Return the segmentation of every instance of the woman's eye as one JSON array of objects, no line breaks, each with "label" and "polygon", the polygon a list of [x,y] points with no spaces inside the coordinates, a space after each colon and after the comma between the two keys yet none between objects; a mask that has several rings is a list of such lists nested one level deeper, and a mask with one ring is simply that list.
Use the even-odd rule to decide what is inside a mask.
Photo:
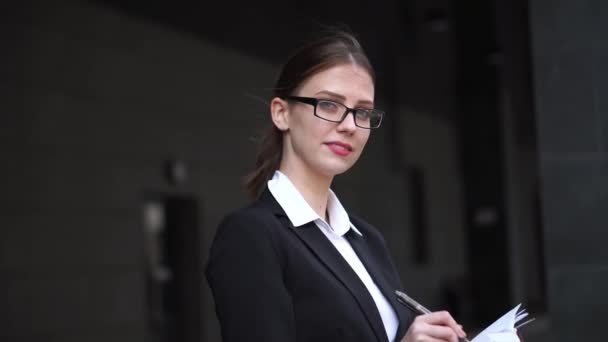
[{"label": "woman's eye", "polygon": [[371,110],[362,109],[358,109],[356,112],[357,117],[360,119],[362,119],[369,120],[371,116]]},{"label": "woman's eye", "polygon": [[329,101],[320,101],[318,104],[319,107],[323,110],[329,112],[333,112],[337,111],[339,107],[338,106],[337,104]]}]

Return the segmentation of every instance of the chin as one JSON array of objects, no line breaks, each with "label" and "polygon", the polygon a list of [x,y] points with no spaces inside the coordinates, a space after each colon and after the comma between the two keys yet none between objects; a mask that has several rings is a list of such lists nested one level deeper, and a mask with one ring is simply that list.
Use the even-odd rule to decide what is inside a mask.
[{"label": "chin", "polygon": [[331,177],[339,175],[344,173],[348,171],[354,164],[355,163],[345,163],[341,162],[343,163],[333,163],[328,165],[324,165],[321,169],[322,170],[321,172],[326,175]]}]

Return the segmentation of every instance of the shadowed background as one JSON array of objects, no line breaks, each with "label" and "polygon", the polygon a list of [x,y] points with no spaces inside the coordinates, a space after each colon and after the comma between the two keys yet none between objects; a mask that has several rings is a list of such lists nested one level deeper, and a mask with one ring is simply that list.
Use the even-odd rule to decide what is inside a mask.
[{"label": "shadowed background", "polygon": [[602,62],[608,51],[608,42],[604,39],[606,6],[601,0],[569,1],[451,1],[445,0],[296,2],[270,1],[207,4],[202,2],[54,1],[29,0],[0,5],[2,48],[0,56],[0,148],[3,158],[0,186],[0,340],[9,341],[220,341],[219,329],[203,270],[218,221],[230,210],[248,203],[239,181],[253,167],[256,135],[268,124],[267,102],[280,65],[294,48],[322,25],[344,23],[358,35],[378,72],[376,105],[389,113],[381,129],[374,132],[360,162],[347,174],[336,178],[334,188],[347,208],[382,230],[401,275],[405,291],[431,309],[448,309],[473,333],[521,302],[539,320],[523,330],[527,341],[563,341],[602,340],[600,319],[608,314],[608,254],[606,250],[608,213],[608,118],[605,100],[608,90],[608,74]]}]

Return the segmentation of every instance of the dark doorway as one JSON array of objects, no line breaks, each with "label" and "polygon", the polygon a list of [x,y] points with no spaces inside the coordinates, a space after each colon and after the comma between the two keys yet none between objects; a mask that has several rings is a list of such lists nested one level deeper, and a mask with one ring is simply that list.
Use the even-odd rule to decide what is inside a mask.
[{"label": "dark doorway", "polygon": [[193,196],[158,193],[146,197],[144,208],[147,269],[147,277],[146,281],[148,324],[150,340],[160,342],[192,342],[201,340],[201,285],[200,278],[201,270],[200,243],[198,221],[198,200]]},{"label": "dark doorway", "polygon": [[468,245],[468,259],[473,313],[473,322],[491,322],[502,315],[510,306],[511,302],[507,225],[505,212],[504,155],[503,151],[500,102],[499,96],[500,82],[496,61],[499,52],[494,17],[494,10],[492,2],[482,1],[460,3],[456,7],[455,16],[458,51],[459,75],[457,79],[459,123],[462,140],[462,164],[465,190],[466,230]]}]

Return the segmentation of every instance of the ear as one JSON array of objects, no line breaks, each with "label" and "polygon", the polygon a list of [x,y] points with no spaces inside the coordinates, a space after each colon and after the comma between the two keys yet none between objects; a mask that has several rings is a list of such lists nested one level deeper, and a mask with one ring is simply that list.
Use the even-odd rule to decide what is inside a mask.
[{"label": "ear", "polygon": [[287,131],[289,128],[289,110],[287,101],[284,100],[278,97],[272,99],[270,105],[271,117],[274,124],[279,130],[283,131]]}]

